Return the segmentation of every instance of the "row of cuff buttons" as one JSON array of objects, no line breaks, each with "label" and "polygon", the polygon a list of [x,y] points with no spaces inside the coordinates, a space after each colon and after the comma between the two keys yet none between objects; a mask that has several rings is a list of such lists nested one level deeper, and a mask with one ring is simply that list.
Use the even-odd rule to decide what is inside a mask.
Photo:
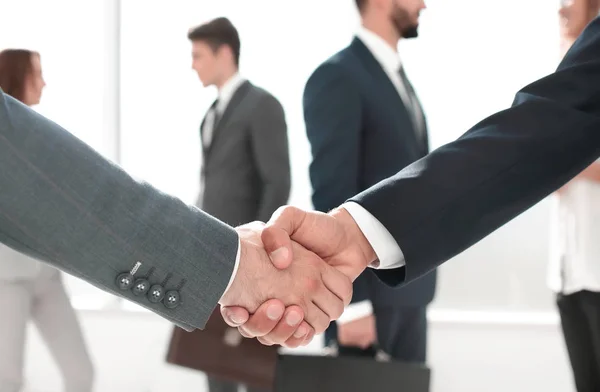
[{"label": "row of cuff buttons", "polygon": [[158,303],[162,301],[165,307],[169,309],[175,309],[181,302],[181,300],[179,291],[175,290],[166,291],[164,287],[159,284],[155,284],[151,286],[149,280],[142,278],[134,279],[134,276],[130,272],[120,274],[117,278],[117,285],[120,290],[126,291],[131,289],[134,295],[139,296],[147,295],[148,300],[152,303]]}]

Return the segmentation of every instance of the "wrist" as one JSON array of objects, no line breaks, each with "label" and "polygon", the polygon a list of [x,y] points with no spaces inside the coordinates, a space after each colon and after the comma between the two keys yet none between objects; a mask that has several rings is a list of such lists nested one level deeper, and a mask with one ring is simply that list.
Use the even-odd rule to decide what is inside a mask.
[{"label": "wrist", "polygon": [[238,236],[238,247],[235,262],[234,267],[231,274],[229,282],[224,291],[218,303],[218,304],[222,304],[226,301],[227,295],[231,288],[236,278],[238,271],[241,258],[242,244],[241,240]]},{"label": "wrist", "polygon": [[377,256],[375,251],[366,237],[359,227],[354,219],[348,211],[342,207],[340,207],[331,211],[329,215],[335,218],[344,228],[348,241],[353,244],[356,245],[364,261],[364,267],[367,267],[377,260]]}]

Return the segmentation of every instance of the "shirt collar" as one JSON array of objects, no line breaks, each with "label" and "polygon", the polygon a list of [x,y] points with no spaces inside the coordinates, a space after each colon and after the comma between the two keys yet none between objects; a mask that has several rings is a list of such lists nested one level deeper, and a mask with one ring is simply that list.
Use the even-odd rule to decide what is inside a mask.
[{"label": "shirt collar", "polygon": [[245,80],[238,71],[218,90],[218,108],[221,112],[225,108],[237,90],[240,86]]},{"label": "shirt collar", "polygon": [[394,48],[388,44],[385,40],[373,32],[362,26],[357,31],[356,35],[365,45],[376,59],[387,72],[393,73],[397,73],[401,66],[401,61],[396,48]]}]

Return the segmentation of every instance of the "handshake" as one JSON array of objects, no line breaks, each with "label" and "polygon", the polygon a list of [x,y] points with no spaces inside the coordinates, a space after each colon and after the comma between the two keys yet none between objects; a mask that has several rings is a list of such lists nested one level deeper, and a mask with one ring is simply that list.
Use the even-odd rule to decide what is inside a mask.
[{"label": "handshake", "polygon": [[256,338],[262,343],[268,345],[279,344],[291,348],[308,344],[316,333],[323,333],[330,322],[339,318],[352,298],[352,283],[377,257],[373,249],[349,213],[343,208],[336,209],[327,214],[319,212],[307,212],[289,205],[278,210],[267,224],[255,222],[237,228],[240,239],[239,264],[232,281],[219,302],[224,320],[232,327],[237,327],[241,334],[248,338]]}]

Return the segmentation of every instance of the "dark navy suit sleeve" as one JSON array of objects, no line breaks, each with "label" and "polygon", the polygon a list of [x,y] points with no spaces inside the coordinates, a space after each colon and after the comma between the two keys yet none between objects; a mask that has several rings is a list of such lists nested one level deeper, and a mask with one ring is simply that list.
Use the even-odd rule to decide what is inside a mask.
[{"label": "dark navy suit sleeve", "polygon": [[512,107],[488,118],[476,125],[458,140],[441,148],[392,177],[353,198],[381,221],[394,237],[405,255],[406,267],[401,269],[379,272],[381,278],[392,285],[416,279],[474,244],[532,206],[567,182],[594,161],[600,154],[600,21],[597,17],[588,27],[567,54],[555,73],[527,86],[517,93]]}]

